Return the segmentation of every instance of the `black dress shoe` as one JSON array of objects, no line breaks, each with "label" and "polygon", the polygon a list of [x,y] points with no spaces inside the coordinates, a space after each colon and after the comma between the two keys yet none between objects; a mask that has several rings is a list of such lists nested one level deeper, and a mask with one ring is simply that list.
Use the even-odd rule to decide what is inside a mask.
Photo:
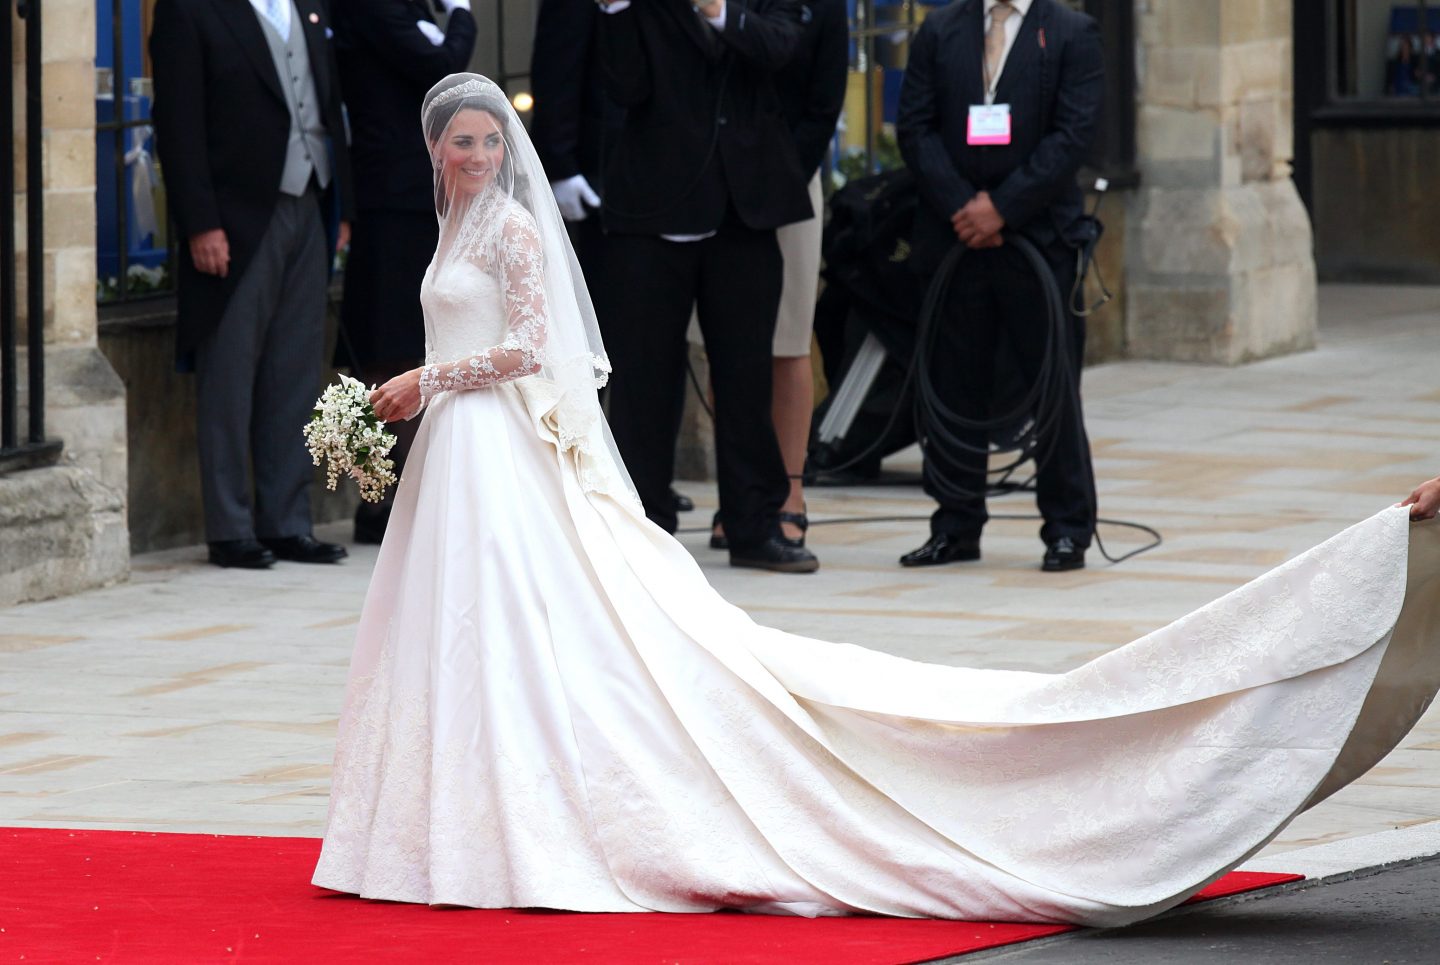
[{"label": "black dress shoe", "polygon": [[1085,568],[1085,548],[1078,546],[1071,537],[1061,537],[1048,543],[1042,562],[1042,571],[1051,572],[1058,572]]},{"label": "black dress shoe", "polygon": [[901,566],[910,567],[932,566],[955,562],[979,560],[981,556],[979,539],[941,533],[933,535],[923,546],[901,557],[899,561]]},{"label": "black dress shoe", "polygon": [[309,535],[301,536],[260,540],[278,559],[306,563],[332,563],[348,557],[348,551],[342,545],[322,542]]},{"label": "black dress shoe", "polygon": [[776,535],[758,544],[741,548],[732,546],[730,552],[730,565],[736,567],[755,568],[786,573],[811,573],[819,568],[819,560],[807,549]]},{"label": "black dress shoe", "polygon": [[270,567],[276,560],[276,555],[255,539],[240,539],[208,542],[209,562],[220,567],[262,569]]},{"label": "black dress shoe", "polygon": [[692,499],[685,495],[680,493],[672,488],[670,494],[673,504],[674,511],[677,513],[689,512],[695,510],[695,505]]}]

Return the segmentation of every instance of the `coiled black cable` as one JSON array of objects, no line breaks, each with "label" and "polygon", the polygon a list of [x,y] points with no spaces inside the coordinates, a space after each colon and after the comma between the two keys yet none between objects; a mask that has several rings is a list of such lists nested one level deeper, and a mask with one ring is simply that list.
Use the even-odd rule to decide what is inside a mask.
[{"label": "coiled black cable", "polygon": [[[1069,359],[1067,318],[1053,271],[1037,248],[1020,234],[1006,233],[1004,242],[1020,251],[1040,279],[1046,305],[1047,336],[1036,378],[1011,410],[986,418],[969,418],[947,407],[936,387],[930,365],[948,297],[961,260],[970,249],[957,243],[947,254],[926,293],[918,320],[917,347],[907,376],[916,386],[914,413],[916,435],[923,453],[937,447],[947,453],[967,452],[987,463],[986,475],[999,475],[1005,479],[1025,462],[1033,460],[1037,467],[1046,464],[1054,452],[1055,429],[1077,392]],[[941,498],[956,501],[984,498],[986,492],[974,492],[945,475],[938,460],[927,460],[927,481]],[[1029,422],[1010,445],[998,448],[995,452],[1015,454],[1012,462],[993,468],[987,466],[992,452],[988,441],[993,432]],[[979,436],[986,441],[977,446],[967,441],[962,435]]]},{"label": "coiled black cable", "polygon": [[[913,383],[916,389],[913,413],[916,435],[923,453],[937,446],[949,452],[968,452],[986,463],[986,475],[1000,477],[977,493],[945,475],[937,459],[926,459],[926,480],[943,499],[961,501],[1019,491],[1034,492],[1034,478],[1053,455],[1059,420],[1068,417],[1077,421],[1083,438],[1083,419],[1075,377],[1079,365],[1070,361],[1069,319],[1054,271],[1037,246],[1018,233],[1005,232],[1004,241],[1021,252],[1039,280],[1046,307],[1046,342],[1036,379],[1011,410],[986,418],[969,418],[946,406],[934,382],[930,364],[948,296],[959,265],[970,249],[958,243],[946,254],[926,292],[918,320],[917,341],[899,394],[902,398]],[[1093,489],[1089,508],[1096,525],[1093,534],[1100,553],[1111,563],[1120,563],[1162,545],[1164,537],[1152,527],[1138,523],[1099,517]],[[1106,549],[1097,526],[1103,524],[1138,530],[1152,537],[1149,543],[1115,558]],[[837,466],[826,467],[825,472],[836,472],[863,462],[883,445],[902,410],[897,406],[875,441],[858,455]],[[811,525],[908,520],[928,520],[929,516],[887,517],[849,517],[815,522]],[[988,441],[996,432],[1024,424],[1011,443],[991,449]],[[1035,467],[1029,479],[1019,484],[1010,480],[1013,473],[1023,464],[1033,461]],[[987,463],[994,454],[1013,454],[1013,460],[992,469]],[[1043,519],[1038,515],[1005,515],[996,519]],[[979,447],[962,438],[962,433],[986,439]],[[698,394],[700,386],[691,369],[691,377]]]}]

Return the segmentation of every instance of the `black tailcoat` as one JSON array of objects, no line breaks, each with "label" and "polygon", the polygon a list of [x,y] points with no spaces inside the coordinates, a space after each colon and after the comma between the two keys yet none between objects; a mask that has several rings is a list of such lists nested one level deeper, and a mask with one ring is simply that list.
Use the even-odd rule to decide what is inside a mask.
[{"label": "black tailcoat", "polygon": [[[258,16],[248,0],[158,0],[150,43],[154,67],[154,125],[169,209],[180,232],[177,350],[183,357],[213,331],[269,224],[278,196],[292,118]],[[339,85],[330,40],[329,12],[321,0],[294,0],[299,15],[291,28],[303,31],[331,150],[332,178],[323,199],[327,213],[350,219],[354,204]],[[216,228],[224,228],[230,247],[229,271],[224,279],[195,270],[185,239]]]}]

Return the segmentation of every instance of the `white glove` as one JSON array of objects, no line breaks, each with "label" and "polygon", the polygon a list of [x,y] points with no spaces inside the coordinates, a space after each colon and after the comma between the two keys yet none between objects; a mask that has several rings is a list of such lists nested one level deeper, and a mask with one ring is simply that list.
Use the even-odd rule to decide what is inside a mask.
[{"label": "white glove", "polygon": [[563,218],[568,221],[581,221],[586,219],[588,215],[587,206],[591,208],[600,208],[601,200],[583,175],[578,174],[566,179],[551,182],[552,191]]},{"label": "white glove", "polygon": [[467,10],[467,12],[471,10],[471,0],[441,0],[442,5],[447,14],[452,14],[456,8]]}]

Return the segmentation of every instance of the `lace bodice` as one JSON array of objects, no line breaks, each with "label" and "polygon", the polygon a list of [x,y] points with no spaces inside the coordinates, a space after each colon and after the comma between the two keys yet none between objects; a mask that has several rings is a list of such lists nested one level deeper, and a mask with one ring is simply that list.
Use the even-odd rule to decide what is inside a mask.
[{"label": "lace bodice", "polygon": [[505,336],[503,289],[494,275],[471,262],[451,262],[440,268],[433,261],[423,278],[420,296],[426,328],[426,365],[432,365],[477,354],[477,349],[497,346]]},{"label": "lace bodice", "polygon": [[422,402],[427,405],[438,392],[479,388],[536,374],[540,370],[546,334],[546,314],[542,250],[532,217],[522,207],[506,199],[470,231],[453,242],[447,255],[438,254],[423,279],[420,296],[425,318],[427,355],[421,382]]}]

